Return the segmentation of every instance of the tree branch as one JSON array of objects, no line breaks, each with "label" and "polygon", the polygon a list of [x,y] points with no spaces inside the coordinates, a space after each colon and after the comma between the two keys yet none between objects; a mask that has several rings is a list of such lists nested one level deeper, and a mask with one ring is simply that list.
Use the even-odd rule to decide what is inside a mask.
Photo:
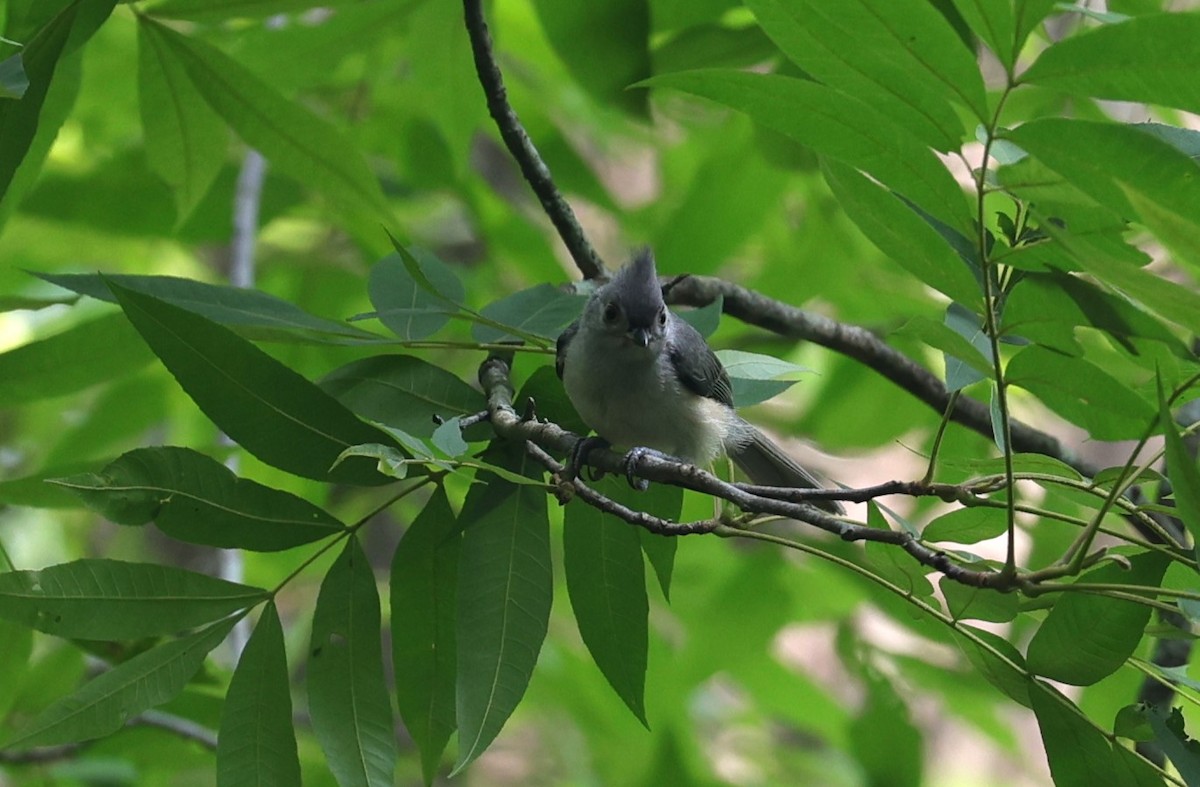
[{"label": "tree branch", "polygon": [[557,188],[549,170],[509,102],[501,73],[495,60],[490,33],[483,17],[482,0],[464,0],[465,22],[471,44],[477,74],[485,95],[488,108],[504,142],[585,279],[605,278],[607,274],[604,264],[584,233],[572,209]]},{"label": "tree branch", "polygon": [[[1017,585],[1016,579],[988,570],[972,570],[955,563],[947,553],[927,546],[907,532],[876,529],[848,522],[830,515],[808,503],[757,494],[725,481],[698,467],[653,455],[645,455],[638,465],[638,475],[650,481],[678,486],[726,500],[746,513],[771,515],[807,523],[847,541],[872,541],[899,546],[920,562],[963,584],[984,588],[1011,589]],[[579,480],[561,477],[562,465],[544,454],[546,450],[569,456],[581,438],[551,422],[539,420],[531,414],[521,415],[515,409],[507,359],[491,356],[480,366],[479,379],[488,402],[489,419],[499,436],[506,439],[526,441],[528,450],[552,472],[558,474],[558,482],[576,492],[584,488],[581,499],[636,525],[671,534],[710,532],[722,523],[708,521],[681,526],[629,511],[582,484]],[[587,464],[604,472],[621,474],[625,472],[625,456],[608,450],[592,450],[587,457]],[[791,489],[788,497],[799,497],[802,493]],[[825,493],[822,497],[836,499],[837,494]],[[851,497],[858,493],[846,489],[845,495]],[[529,450],[528,443],[545,450]]]},{"label": "tree branch", "polygon": [[[937,376],[887,344],[866,328],[841,322],[790,305],[730,282],[708,276],[688,276],[680,279],[669,291],[669,302],[697,307],[707,305],[719,297],[723,297],[723,311],[733,317],[785,337],[810,341],[859,361],[876,371],[938,412],[944,412],[951,404],[952,394]],[[1012,421],[1012,445],[1016,451],[1042,454],[1059,459],[1090,478],[1099,470],[1081,459],[1051,436],[1026,424]],[[987,437],[992,438],[992,424],[988,405],[966,396],[959,396],[953,403],[950,419]]]}]

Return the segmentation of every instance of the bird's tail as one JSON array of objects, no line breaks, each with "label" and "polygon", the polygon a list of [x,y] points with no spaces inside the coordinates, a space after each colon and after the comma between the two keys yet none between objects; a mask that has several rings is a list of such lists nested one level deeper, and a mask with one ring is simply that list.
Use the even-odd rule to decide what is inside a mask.
[{"label": "bird's tail", "polygon": [[[809,472],[800,466],[777,445],[761,432],[746,424],[746,437],[728,450],[729,456],[740,469],[757,485],[797,488],[823,488],[822,484]],[[813,500],[812,505],[834,514],[843,514],[845,509],[835,500]]]}]

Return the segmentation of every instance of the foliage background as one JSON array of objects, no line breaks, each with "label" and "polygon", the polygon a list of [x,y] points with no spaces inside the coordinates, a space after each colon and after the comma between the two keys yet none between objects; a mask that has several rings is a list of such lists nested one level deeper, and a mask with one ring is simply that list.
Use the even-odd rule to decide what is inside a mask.
[{"label": "foliage background", "polygon": [[[32,48],[66,9],[78,15],[54,68],[31,144],[22,145],[21,110],[36,92],[2,100],[0,167],[8,185],[0,202],[0,436],[0,543],[13,567],[27,570],[92,556],[181,566],[271,589],[302,567],[276,597],[290,669],[300,767],[307,785],[335,783],[308,710],[309,640],[317,591],[338,550],[305,565],[315,546],[226,556],[83,510],[76,495],[43,480],[97,471],[123,452],[149,445],[186,446],[233,464],[240,476],[295,494],[352,523],[386,500],[388,492],[305,480],[228,443],[112,304],[73,297],[33,273],[169,274],[212,283],[229,282],[239,177],[245,178],[248,143],[267,156],[257,222],[254,286],[331,321],[372,312],[371,267],[392,249],[384,229],[447,262],[474,310],[516,290],[578,278],[550,225],[497,139],[477,81],[458,3],[241,1],[107,4],[98,0],[11,0],[0,9],[5,39]],[[548,634],[524,699],[492,747],[454,781],[478,784],[1046,784],[1050,779],[1042,742],[1077,740],[1072,716],[1059,727],[1013,702],[918,610],[843,566],[711,536],[680,539],[667,603],[651,573],[644,729],[594,663],[576,627],[564,580],[559,508],[550,506],[555,591]],[[940,375],[952,376],[942,350],[971,354],[944,330],[948,301],[974,285],[952,252],[909,224],[841,159],[809,109],[783,100],[754,105],[752,92],[684,72],[755,66],[801,75],[754,19],[782,7],[830,20],[829,41],[864,3],[823,3],[499,0],[486,8],[513,105],[610,266],[640,243],[654,247],[662,273],[713,274],[873,332]],[[999,181],[1024,200],[990,195],[983,214],[995,238],[1005,234],[999,213],[1053,235],[1048,219],[1070,211],[1073,236],[1031,248],[1014,269],[1046,273],[1037,296],[1012,298],[1013,322],[1054,355],[1027,354],[1021,389],[1009,388],[1012,413],[1055,434],[1097,468],[1120,464],[1157,414],[1156,372],[1170,390],[1196,369],[1186,345],[1196,329],[1195,137],[1159,170],[1101,131],[1084,141],[1048,123],[1013,140],[1039,156],[1000,171]],[[920,477],[943,416],[850,357],[723,319],[713,344],[767,353],[814,369],[799,385],[749,413],[815,466],[850,487]],[[945,75],[965,100],[935,99],[934,129],[915,144],[935,147],[965,193],[975,190],[966,162],[980,163],[973,104],[989,116],[1005,83],[1005,63],[1024,69],[1052,42],[1122,21],[1032,2],[908,2],[915,18],[980,47],[980,76]],[[1012,91],[1000,120],[1008,129],[1038,118],[1192,123],[1196,14],[1159,20],[1160,2],[1111,0],[1107,13],[1148,19],[1138,52],[1148,64],[1110,97],[1168,105],[1099,103],[1066,76]],[[0,782],[27,784],[209,784],[215,755],[195,739],[139,724],[43,763],[0,763]],[[33,632],[10,614],[0,621],[0,704],[5,740],[106,663],[119,663],[150,644],[78,642]],[[271,357],[311,380],[395,346],[342,342],[329,333],[271,335],[260,326],[240,330]],[[1070,697],[1104,732],[1139,695],[1154,642],[1134,620],[1136,654]],[[215,731],[244,632],[241,628],[162,711]],[[388,561],[429,497],[424,491],[393,506],[359,531],[389,619]],[[951,423],[938,454],[949,481],[962,481],[998,452],[992,439]],[[1078,530],[1019,515],[1018,564],[1045,567],[1062,554]],[[1053,599],[1005,597],[989,626],[1024,651]],[[887,551],[838,545],[804,530],[792,534],[934,598],[911,561],[888,569]],[[869,42],[860,42],[868,78],[837,83],[837,67],[814,75],[907,129],[912,119],[873,85]],[[440,345],[408,351],[471,382],[483,354]],[[1051,486],[1027,487],[1028,500],[1065,515],[1091,517],[1095,505]],[[1003,520],[988,518],[958,542],[989,559],[1004,561]],[[1038,21],[1020,52],[997,44],[988,13]],[[952,508],[932,498],[887,500],[895,516],[923,526]],[[409,733],[399,726],[397,783],[420,783],[422,763]],[[1067,271],[1114,297],[1072,304],[1050,270]],[[1060,784],[1086,783],[1094,774],[1071,764],[1101,737],[1060,753],[1054,776]],[[535,378],[550,356],[521,353],[515,368],[518,385]],[[1164,584],[1194,592],[1195,562],[1172,565]],[[459,473],[445,481],[455,511],[468,494],[469,481]],[[454,320],[436,341],[472,342],[470,325]],[[885,160],[904,163],[909,152],[880,129]],[[711,501],[687,494],[683,518],[710,516]],[[1127,242],[1149,250],[1155,286],[1146,279]],[[907,182],[850,161],[903,194]],[[1185,699],[1197,686],[1186,665],[1177,674]],[[986,373],[965,390],[988,402]],[[650,76],[662,89],[626,89]]]}]

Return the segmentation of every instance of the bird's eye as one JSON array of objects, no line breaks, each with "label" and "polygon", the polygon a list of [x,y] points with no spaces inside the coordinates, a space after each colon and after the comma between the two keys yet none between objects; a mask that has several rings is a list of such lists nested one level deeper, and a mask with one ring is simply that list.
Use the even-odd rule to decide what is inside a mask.
[{"label": "bird's eye", "polygon": [[661,309],[658,315],[658,322],[661,327],[665,325],[667,318],[667,312],[665,308]]},{"label": "bird's eye", "polygon": [[606,323],[613,323],[618,319],[620,312],[618,305],[614,302],[610,302],[605,305],[603,313],[603,318]]}]

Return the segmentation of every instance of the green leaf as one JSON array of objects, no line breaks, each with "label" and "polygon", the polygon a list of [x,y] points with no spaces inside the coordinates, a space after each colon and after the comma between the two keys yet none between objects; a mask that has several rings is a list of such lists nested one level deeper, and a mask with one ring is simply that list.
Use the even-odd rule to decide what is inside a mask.
[{"label": "green leaf", "polygon": [[1173,214],[1200,230],[1193,217],[1200,211],[1200,165],[1172,145],[1134,127],[1110,123],[1058,118],[1044,118],[1026,123],[1005,134],[1008,138],[1036,157],[1097,202],[1130,219],[1144,219],[1134,202],[1151,207],[1151,221],[1161,212]]},{"label": "green leaf", "polygon": [[407,261],[400,251],[387,255],[373,266],[368,283],[368,293],[378,318],[390,330],[403,340],[417,340],[426,338],[441,329],[458,310],[455,305],[466,297],[462,285],[452,271],[433,255],[414,246]]},{"label": "green leaf", "polygon": [[1165,437],[1165,450],[1166,468],[1174,498],[1177,514],[1192,535],[1200,544],[1200,472],[1197,468],[1196,456],[1185,445],[1177,424],[1171,412],[1159,377],[1158,388],[1160,427]]},{"label": "green leaf", "polygon": [[647,727],[644,698],[648,642],[648,602],[645,581],[645,572],[638,529],[575,498],[565,509],[563,529],[564,570],[572,609],[583,641],[610,685],[635,716]]},{"label": "green leaf", "polygon": [[751,0],[748,4],[763,28],[786,55],[813,77],[835,89],[876,106],[893,121],[930,146],[947,153],[960,147],[965,129],[950,102],[955,101],[970,109],[980,121],[986,117],[984,86],[973,54],[963,45],[942,14],[927,0]]},{"label": "green leaf", "polygon": [[[155,16],[201,21],[226,22],[238,18],[262,18],[286,12],[307,10],[314,7],[314,0],[161,0],[153,4],[152,10]],[[321,7],[335,8],[349,4],[357,0],[321,0]]]},{"label": "green leaf", "polygon": [[777,395],[793,385],[800,374],[810,370],[772,356],[736,350],[720,350],[716,353],[731,378],[736,407],[745,407],[765,401]]},{"label": "green leaf", "polygon": [[232,613],[249,607],[266,597],[267,591],[168,566],[101,559],[82,559],[37,570],[0,573],[0,616],[59,637],[114,641],[173,634],[218,620]]},{"label": "green leaf", "polygon": [[[908,710],[898,693],[885,678],[868,667],[864,675],[868,693],[863,709],[849,726],[850,747],[858,763],[864,770],[870,784],[919,787],[922,783],[923,759],[922,733],[909,718]],[[878,744],[882,739],[888,742],[885,747]]]},{"label": "green leaf", "polygon": [[1092,787],[1099,784],[1118,784],[1133,787],[1161,787],[1163,779],[1151,766],[1118,743],[1111,742],[1083,716],[1081,711],[1055,690],[1035,683],[1036,689],[1030,691],[1032,707],[1036,714],[1051,773],[1056,787]]},{"label": "green leaf", "polygon": [[942,576],[938,585],[954,620],[970,619],[1004,623],[1011,621],[1016,618],[1019,610],[1019,599],[1015,593],[1003,593],[990,589],[971,587]]},{"label": "green leaf", "polygon": [[[903,590],[908,594],[919,597],[930,597],[933,593],[933,587],[925,575],[928,570],[896,545],[872,541],[865,544],[866,561],[871,572]],[[884,530],[890,529],[878,505],[872,500],[868,505],[868,522],[871,527]]]},{"label": "green leaf", "polygon": [[1098,98],[1158,104],[1200,113],[1200,91],[1193,76],[1200,68],[1200,51],[1193,45],[1200,35],[1200,15],[1192,13],[1163,13],[1140,16],[1118,24],[1103,25],[1081,34],[1068,37],[1048,47],[1021,77],[1020,82]]},{"label": "green leaf", "polygon": [[597,101],[610,104],[639,116],[648,114],[645,93],[625,91],[625,88],[650,74],[649,36],[650,32],[650,5],[638,0],[610,0],[601,4],[584,0],[535,0],[534,6],[550,44],[582,88]]},{"label": "green leaf", "polygon": [[990,353],[990,347],[981,331],[969,338],[945,323],[918,316],[911,319],[895,333],[914,336],[929,346],[942,351],[944,357],[947,388],[952,391],[986,378],[993,371],[985,353]]},{"label": "green leaf", "polygon": [[145,16],[139,16],[145,40],[153,40],[161,51],[168,52],[184,67],[195,89],[222,118],[251,146],[261,151],[274,167],[325,194],[331,204],[373,217],[375,221],[391,222],[391,210],[374,175],[352,142],[330,123],[294,101],[289,100],[234,60],[205,42],[181,34]]},{"label": "green leaf", "polygon": [[975,34],[984,41],[1005,67],[1011,71],[1019,51],[1019,44],[1015,39],[1016,34],[1012,3],[1008,0],[953,0],[954,7],[959,12]]},{"label": "green leaf", "polygon": [[[1141,640],[1151,612],[1150,607],[1125,600],[1087,593],[1071,592],[1067,590],[1061,595],[1029,644],[1027,653],[1029,669],[1036,673],[1071,685],[1091,685],[1112,673],[1130,657]],[[1109,564],[1085,573],[1080,579],[1080,583],[1121,584],[1155,587],[1160,583],[1168,563],[1166,558],[1156,553],[1140,553],[1130,557],[1128,570],[1116,564]]]},{"label": "green leaf", "polygon": [[[457,715],[459,749],[455,774],[478,757],[491,743],[524,695],[547,631],[553,583],[551,567],[547,498],[543,491],[527,485],[509,485],[490,477],[486,483],[472,486],[459,517],[463,530],[457,597]],[[500,460],[510,469],[540,478],[541,472],[523,452]],[[498,455],[504,448],[488,451]]]},{"label": "green leaf", "polygon": [[939,516],[927,525],[922,532],[922,540],[930,542],[949,542],[961,544],[972,544],[999,536],[1007,531],[1007,515],[1003,508],[981,507],[962,508]]},{"label": "green leaf", "polygon": [[144,25],[138,25],[138,91],[147,157],[152,167],[171,187],[175,195],[177,224],[181,224],[192,212],[211,186],[225,161],[228,148],[228,134],[225,124],[205,103],[201,95],[189,78],[182,62]]},{"label": "green leaf", "polygon": [[126,453],[98,472],[51,480],[77,495],[83,502],[117,524],[139,525],[152,521],[168,535],[183,541],[217,547],[267,551],[287,549],[342,532],[343,524],[320,508],[299,497],[234,475],[224,464],[190,449],[177,447],[140,448]]},{"label": "green leaf", "polygon": [[213,284],[171,276],[72,274],[34,273],[40,278],[80,294],[114,303],[116,299],[106,282],[114,282],[131,290],[153,296],[233,328],[248,338],[272,341],[306,341],[337,344],[375,343],[385,341],[382,336],[342,323],[317,317],[284,300],[256,289]]},{"label": "green leaf", "polygon": [[208,653],[223,641],[237,620],[232,618],[214,624],[185,638],[171,641],[141,653],[93,679],[71,694],[56,701],[36,716],[30,723],[3,742],[4,748],[19,749],[94,739],[113,733],[143,711],[169,701],[180,693],[200,667]]},{"label": "green leaf", "polygon": [[455,627],[456,595],[461,534],[443,488],[439,486],[399,543],[392,559],[390,581],[391,636],[397,703],[401,718],[420,751],[423,773],[427,784],[432,783],[446,745],[455,728],[455,679],[456,657]]},{"label": "green leaf", "polygon": [[339,402],[306,379],[230,331],[208,319],[154,297],[111,283],[110,288],[136,329],[200,409],[229,436],[259,459],[280,469],[308,478],[371,485],[387,483],[388,479],[374,470],[369,460],[356,457],[330,469],[344,449],[362,443],[392,443],[385,434],[359,420]]},{"label": "green leaf", "polygon": [[981,299],[981,291],[969,267],[941,233],[894,193],[854,169],[831,158],[822,158],[822,173],[845,212],[873,244],[920,281],[942,292],[955,301],[966,304],[978,303]]},{"label": "green leaf", "polygon": [[723,307],[723,296],[718,295],[716,299],[703,307],[674,311],[675,315],[691,325],[707,339],[718,329]]},{"label": "green leaf", "polygon": [[145,366],[152,358],[139,341],[126,318],[119,314],[109,314],[80,324],[52,336],[37,340],[0,354],[0,405],[9,406],[70,394],[131,373]]},{"label": "green leaf", "polygon": [[307,688],[312,724],[331,771],[341,786],[391,787],[396,757],[392,715],[383,672],[379,601],[372,568],[356,537],[351,537],[322,582],[313,617]]},{"label": "green leaf", "polygon": [[966,625],[960,625],[954,634],[955,641],[979,674],[1000,691],[1018,704],[1029,707],[1031,688],[1035,685],[1026,673],[1024,659],[1018,651],[1006,640],[991,632]]},{"label": "green leaf", "polygon": [[371,420],[391,426],[418,437],[430,437],[435,431],[435,415],[444,419],[476,413],[484,409],[485,401],[480,393],[453,374],[422,359],[406,355],[380,355],[354,361],[331,372],[319,381],[319,386],[353,411]]},{"label": "green leaf", "polygon": [[1173,707],[1165,718],[1159,709],[1148,710],[1148,720],[1158,746],[1167,756],[1183,778],[1189,787],[1200,784],[1200,742],[1188,737],[1185,731],[1184,719],[1179,707]]},{"label": "green leaf", "polygon": [[960,232],[968,234],[973,223],[961,188],[931,150],[877,109],[868,104],[811,81],[777,75],[708,69],[660,75],[641,83],[646,86],[674,88],[709,99],[749,115],[756,122],[776,130],[822,154],[867,172],[887,187],[904,196],[942,222]]},{"label": "green leaf", "polygon": [[548,283],[542,283],[532,288],[520,291],[493,302],[481,309],[480,314],[496,322],[517,329],[513,334],[488,324],[478,323],[472,326],[472,335],[475,340],[485,344],[518,339],[530,334],[554,341],[567,325],[580,316],[587,297],[566,292]]},{"label": "green leaf", "polygon": [[28,85],[19,101],[0,101],[0,200],[7,196],[19,168],[34,144],[44,106],[60,61],[85,41],[111,12],[116,0],[76,0],[61,11],[31,39],[20,54],[20,60]]},{"label": "green leaf", "polygon": [[294,729],[289,676],[283,631],[275,604],[273,600],[266,605],[258,622],[239,658],[222,705],[216,760],[217,787],[237,787],[270,784],[300,784],[301,776]]},{"label": "green leaf", "polygon": [[104,464],[103,460],[86,462],[75,462],[47,467],[29,475],[0,481],[0,504],[11,506],[21,506],[52,509],[78,508],[78,498],[62,487],[47,482],[53,479],[62,477],[66,474],[77,474],[98,470]]},{"label": "green leaf", "polygon": [[1095,365],[1081,358],[1073,358],[1037,345],[1029,345],[1016,354],[1006,367],[1007,382],[1032,392],[1056,412],[1068,420],[1088,430],[1093,439],[1109,440],[1136,439],[1155,417],[1154,409],[1145,399]]}]

